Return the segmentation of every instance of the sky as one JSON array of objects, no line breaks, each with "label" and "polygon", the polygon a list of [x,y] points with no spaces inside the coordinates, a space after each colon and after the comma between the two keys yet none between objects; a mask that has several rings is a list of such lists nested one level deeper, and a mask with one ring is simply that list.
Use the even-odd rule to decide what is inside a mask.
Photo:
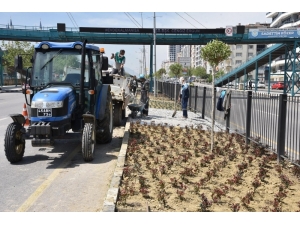
[{"label": "sky", "polygon": [[[251,7],[244,8],[243,12],[239,12],[238,7],[233,8],[226,12],[226,6],[215,0],[216,6],[209,6],[206,2],[205,9],[212,12],[205,12],[200,5],[198,12],[194,12],[193,2],[189,4],[190,0],[184,1],[185,5],[181,5],[177,7],[162,4],[161,1],[154,0],[145,7],[148,4],[140,1],[107,1],[102,8],[103,1],[99,1],[91,0],[85,7],[82,3],[63,5],[60,1],[52,0],[51,4],[47,4],[47,10],[41,5],[40,1],[28,0],[30,1],[21,1],[17,0],[10,6],[1,7],[0,18],[0,28],[8,24],[11,18],[13,26],[39,26],[41,21],[42,27],[51,27],[56,28],[57,23],[65,23],[66,27],[73,28],[79,27],[142,28],[153,28],[154,24],[154,12],[149,12],[149,10],[160,10],[155,12],[156,20],[156,28],[218,28],[222,27],[224,28],[228,25],[236,26],[240,23],[241,25],[252,24],[258,22],[263,23],[272,21],[266,17],[267,10],[264,12],[256,12],[256,7],[251,11]],[[108,56],[124,48],[126,52],[126,63],[125,70],[132,71],[136,74],[140,73],[142,54],[142,45],[107,45],[98,45],[104,47],[107,55]],[[163,61],[168,60],[168,46],[164,45],[156,45],[156,71],[160,68]],[[146,46],[146,67],[150,69],[150,46]],[[224,11],[213,12],[212,9],[218,10],[217,6]],[[109,12],[101,12],[104,7]],[[60,7],[54,7],[58,3]],[[99,8],[99,12],[94,11]],[[229,4],[230,0],[225,2]],[[135,8],[131,5],[137,5]],[[170,10],[174,7],[174,11]],[[235,13],[233,9],[237,10]],[[249,12],[244,12],[250,10]]]}]

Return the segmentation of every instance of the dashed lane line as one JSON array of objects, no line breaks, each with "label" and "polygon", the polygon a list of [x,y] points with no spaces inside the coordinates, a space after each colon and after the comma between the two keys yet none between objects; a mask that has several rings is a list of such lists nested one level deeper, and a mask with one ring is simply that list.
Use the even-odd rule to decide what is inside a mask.
[{"label": "dashed lane line", "polygon": [[82,146],[78,146],[58,167],[58,168],[53,171],[52,173],[31,195],[18,209],[17,212],[26,212],[36,201],[44,192],[46,190],[65,168],[69,163],[74,156],[78,153],[81,147]]}]

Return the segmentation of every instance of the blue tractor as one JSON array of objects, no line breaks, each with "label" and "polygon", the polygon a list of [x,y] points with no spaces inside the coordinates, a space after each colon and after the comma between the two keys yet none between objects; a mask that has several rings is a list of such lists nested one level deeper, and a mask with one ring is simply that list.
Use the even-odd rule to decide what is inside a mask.
[{"label": "blue tractor", "polygon": [[[32,146],[39,147],[54,146],[54,140],[64,138],[68,131],[81,132],[82,136],[82,151],[83,159],[88,162],[94,160],[94,151],[96,143],[108,143],[112,140],[113,124],[113,109],[111,92],[111,88],[109,84],[104,84],[102,77],[102,70],[108,70],[108,57],[104,56],[104,49],[93,45],[87,44],[87,39],[83,42],[62,43],[46,42],[42,42],[36,45],[31,67],[27,69],[25,87],[29,84],[30,88],[24,90],[27,108],[29,109],[30,123],[28,127],[24,126],[26,119],[22,114],[10,114],[13,121],[7,128],[4,143],[4,148],[7,160],[13,164],[23,159],[25,148],[25,139],[31,139]],[[17,70],[22,70],[22,56],[17,56],[15,60],[15,66]]]}]

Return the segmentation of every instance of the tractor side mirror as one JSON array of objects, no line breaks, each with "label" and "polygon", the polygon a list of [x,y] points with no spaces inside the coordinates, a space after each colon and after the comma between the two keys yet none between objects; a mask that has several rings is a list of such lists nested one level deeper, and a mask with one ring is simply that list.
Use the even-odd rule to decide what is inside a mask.
[{"label": "tractor side mirror", "polygon": [[102,70],[108,70],[108,57],[104,56],[102,58]]},{"label": "tractor side mirror", "polygon": [[22,70],[23,66],[23,63],[22,56],[18,55],[19,56],[15,56],[14,66],[16,70]]}]

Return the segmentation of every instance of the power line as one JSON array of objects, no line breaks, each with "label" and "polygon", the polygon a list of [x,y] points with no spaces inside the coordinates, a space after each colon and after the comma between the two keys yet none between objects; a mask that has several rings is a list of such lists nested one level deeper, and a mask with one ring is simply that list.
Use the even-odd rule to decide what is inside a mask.
[{"label": "power line", "polygon": [[[74,19],[70,13],[66,12],[74,27],[78,29],[78,26],[76,26],[77,25]],[[74,20],[74,21],[73,20]],[[75,25],[76,24],[76,25]]]},{"label": "power line", "polygon": [[76,25],[78,29],[79,29],[79,28],[74,18],[70,12],[69,13]]},{"label": "power line", "polygon": [[196,27],[184,18],[176,12],[175,13],[183,19],[194,27],[196,28],[198,27]]},{"label": "power line", "polygon": [[125,12],[123,13],[136,25],[139,29],[139,26],[134,22],[136,21],[133,21],[131,17]]},{"label": "power line", "polygon": [[205,28],[207,29],[204,25],[199,22],[187,13],[185,12],[183,12],[195,21],[201,25]]},{"label": "power line", "polygon": [[136,21],[137,25],[138,23],[140,27],[142,27],[138,22],[136,19],[135,21],[135,18],[130,15],[130,13],[128,13],[130,16],[131,17],[134,19],[135,22]]}]

